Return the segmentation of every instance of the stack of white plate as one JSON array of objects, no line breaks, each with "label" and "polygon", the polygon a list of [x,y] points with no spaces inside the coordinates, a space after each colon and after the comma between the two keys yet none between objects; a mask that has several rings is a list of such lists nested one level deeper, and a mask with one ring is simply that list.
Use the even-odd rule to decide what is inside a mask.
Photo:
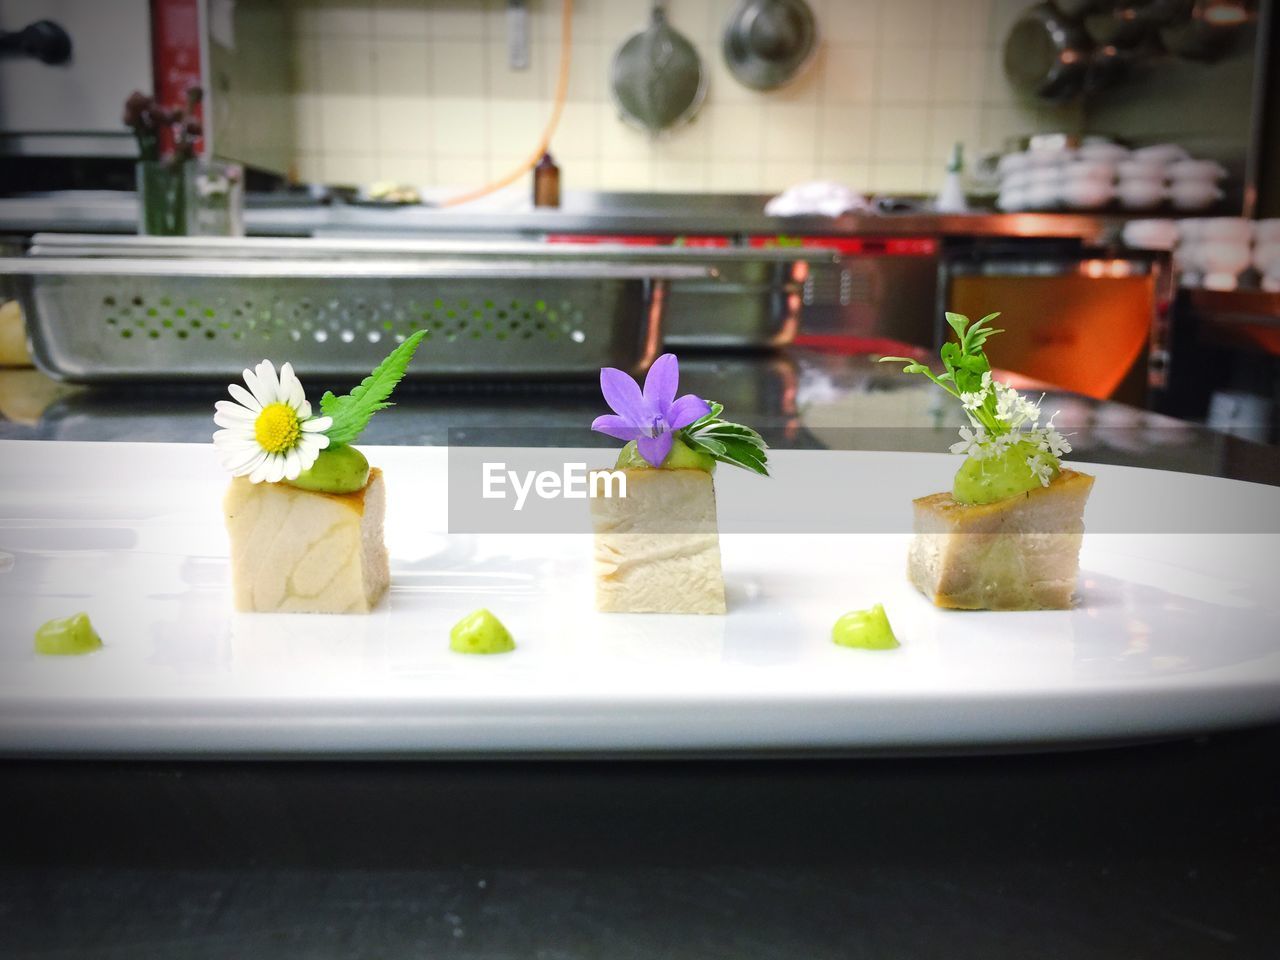
[{"label": "stack of white plate", "polygon": [[1196,160],[1177,144],[1160,144],[1132,150],[1110,142],[1087,143],[1078,148],[1032,149],[1003,156],[999,163],[1000,188],[997,203],[1002,211],[1070,209],[1088,211],[1101,210],[1115,203],[1124,209],[1133,211],[1154,210],[1167,203],[1178,211],[1193,212],[1209,209],[1224,196],[1219,183],[1227,176],[1227,170],[1214,160]]},{"label": "stack of white plate", "polygon": [[1000,209],[1008,212],[1055,209],[1063,204],[1064,167],[1076,157],[1077,150],[1063,147],[1033,149],[1004,155],[1000,160],[997,169],[1000,181],[997,203]]},{"label": "stack of white plate", "polygon": [[1127,221],[1122,230],[1122,238],[1126,246],[1134,249],[1149,250],[1172,251],[1178,246],[1181,237],[1180,222],[1173,219],[1135,219]]},{"label": "stack of white plate", "polygon": [[1280,292],[1280,219],[1253,221],[1240,218],[1189,218],[1180,220],[1166,219],[1132,220],[1123,225],[1122,238],[1127,246],[1137,249],[1172,251],[1174,265],[1183,286],[1222,290],[1236,290],[1243,280],[1252,283],[1251,267],[1257,272],[1257,284],[1266,291]]},{"label": "stack of white plate", "polygon": [[1280,292],[1280,219],[1259,220],[1255,225],[1253,254],[1252,259],[1253,265],[1260,275],[1260,283],[1263,289],[1272,292]]},{"label": "stack of white plate", "polygon": [[1218,290],[1234,290],[1238,286],[1240,275],[1250,266],[1254,225],[1252,221],[1239,218],[1184,219],[1180,226],[1180,241],[1174,252],[1174,262],[1180,272],[1182,285]]}]

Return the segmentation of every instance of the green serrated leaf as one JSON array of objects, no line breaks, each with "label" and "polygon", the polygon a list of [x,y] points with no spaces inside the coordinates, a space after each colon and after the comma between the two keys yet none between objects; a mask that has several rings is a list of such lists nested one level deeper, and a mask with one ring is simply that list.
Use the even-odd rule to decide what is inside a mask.
[{"label": "green serrated leaf", "polygon": [[740,424],[725,422],[724,421],[707,426],[698,435],[716,437],[722,439],[729,437],[740,438],[761,444],[763,444],[763,440],[755,430]]},{"label": "green serrated leaf", "polygon": [[766,455],[758,448],[748,445],[728,445],[723,457],[717,457],[719,461],[746,468],[764,476],[768,475]]},{"label": "green serrated leaf", "polygon": [[405,374],[409,363],[427,331],[419,330],[394,349],[351,393],[340,397],[326,391],[320,401],[322,413],[333,418],[333,423],[326,432],[332,445],[350,444],[356,440],[374,414],[393,405],[387,400]]},{"label": "green serrated leaf", "polygon": [[[981,390],[981,376],[992,369],[983,349],[988,338],[1005,331],[988,326],[1001,313],[993,312],[974,322],[961,314],[946,311],[945,319],[957,338],[948,341],[940,347],[940,358],[946,371],[936,375],[928,365],[905,358],[885,358],[905,363],[904,373],[924,375],[953,396],[960,398],[963,393],[972,393]],[[989,418],[982,411],[994,405],[991,400],[976,414],[993,433],[1000,429],[993,413]]]},{"label": "green serrated leaf", "polygon": [[721,458],[724,454],[726,449],[725,445],[721,442],[714,439],[703,437],[692,438],[686,435],[683,441],[691,448],[705,453],[717,459]]},{"label": "green serrated leaf", "polygon": [[723,438],[719,441],[724,444],[729,451],[745,451],[753,456],[765,457],[767,449],[762,442],[758,442],[748,439],[732,437],[733,438]]},{"label": "green serrated leaf", "polygon": [[759,433],[747,426],[718,419],[718,413],[724,409],[720,404],[712,404],[712,413],[682,430],[681,435],[684,442],[692,448],[708,454],[718,461],[750,470],[767,477],[767,445]]},{"label": "green serrated leaf", "polygon": [[734,438],[725,438],[720,441],[729,452],[742,451],[752,456],[763,458],[767,456],[767,448],[763,444],[746,439]]},{"label": "green serrated leaf", "polygon": [[710,408],[709,413],[700,418],[688,427],[684,428],[687,431],[693,431],[705,425],[717,420],[724,409],[722,404],[714,401],[707,401]]}]

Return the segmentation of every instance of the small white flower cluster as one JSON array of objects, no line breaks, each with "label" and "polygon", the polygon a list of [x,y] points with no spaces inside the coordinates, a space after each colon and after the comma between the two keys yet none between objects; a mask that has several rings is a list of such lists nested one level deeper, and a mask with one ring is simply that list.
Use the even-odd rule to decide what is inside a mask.
[{"label": "small white flower cluster", "polygon": [[[1041,413],[1039,404],[1022,397],[1012,386],[993,380],[989,371],[984,373],[979,391],[961,394],[961,399],[971,425],[959,429],[960,440],[950,447],[951,453],[966,455],[981,460],[1002,455],[1012,447],[1025,443],[1034,446],[1036,451],[1027,456],[1026,463],[1043,485],[1048,486],[1061,456],[1071,451],[1071,444],[1054,426],[1052,416],[1043,427],[1039,424]],[[993,394],[996,402],[996,418],[1008,429],[1005,433],[991,434],[975,415]]]}]

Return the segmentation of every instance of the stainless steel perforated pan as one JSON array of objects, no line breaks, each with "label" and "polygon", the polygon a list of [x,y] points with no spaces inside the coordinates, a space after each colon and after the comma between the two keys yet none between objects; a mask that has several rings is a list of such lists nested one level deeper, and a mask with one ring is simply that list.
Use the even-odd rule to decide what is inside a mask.
[{"label": "stainless steel perforated pan", "polygon": [[[111,235],[38,234],[32,239],[31,256],[200,260],[305,260],[347,264],[357,260],[395,260],[546,264],[594,264],[642,265],[640,272],[652,280],[642,288],[650,309],[660,313],[663,341],[670,348],[773,348],[791,342],[800,326],[804,283],[813,265],[838,262],[839,254],[827,249],[792,247],[765,248],[759,247],[651,246],[383,238],[165,238]],[[691,267],[691,272],[673,272],[672,267]]]},{"label": "stainless steel perforated pan", "polygon": [[285,360],[320,375],[359,376],[379,361],[393,343],[422,328],[428,334],[412,372],[442,378],[537,378],[593,375],[602,365],[642,371],[660,350],[667,282],[713,278],[716,270],[703,266],[553,256],[473,255],[373,255],[299,258],[281,255],[210,256],[187,245],[171,245],[169,255],[157,256],[143,244],[100,244],[94,252],[54,242],[25,257],[0,259],[0,273],[24,304],[35,362],[55,377],[76,382],[226,378],[265,356]]}]

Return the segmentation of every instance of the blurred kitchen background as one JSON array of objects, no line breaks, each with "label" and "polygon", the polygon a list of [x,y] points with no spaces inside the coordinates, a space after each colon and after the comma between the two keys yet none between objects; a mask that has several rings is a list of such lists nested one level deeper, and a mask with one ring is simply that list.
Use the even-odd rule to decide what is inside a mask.
[{"label": "blurred kitchen background", "polygon": [[[336,375],[384,351],[377,341],[425,325],[438,339],[431,374],[444,378],[572,379],[608,361],[640,368],[664,345],[714,356],[807,349],[849,356],[939,346],[943,310],[1004,311],[1008,333],[992,345],[997,363],[1036,382],[1201,422],[1257,440],[1274,440],[1280,387],[1280,88],[1274,3],[1260,0],[574,0],[567,21],[561,0],[0,0],[0,230],[6,245],[0,364],[34,363],[60,381],[125,383],[234,373],[269,330],[306,346],[311,364]],[[138,164],[145,138],[121,120],[134,90],[133,126],[152,124],[156,161]]]}]

